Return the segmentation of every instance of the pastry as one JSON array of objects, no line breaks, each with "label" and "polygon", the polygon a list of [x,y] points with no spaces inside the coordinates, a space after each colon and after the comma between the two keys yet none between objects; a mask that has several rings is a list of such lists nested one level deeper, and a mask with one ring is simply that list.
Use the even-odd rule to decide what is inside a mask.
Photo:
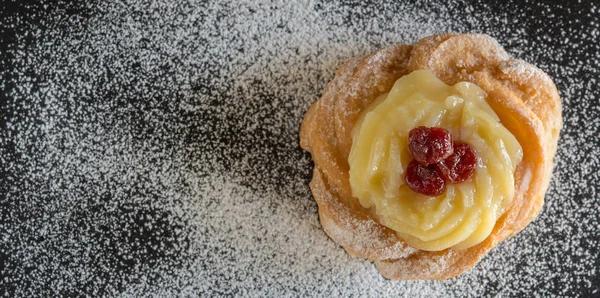
[{"label": "pastry", "polygon": [[340,67],[320,98],[307,111],[300,132],[301,147],[310,152],[315,164],[310,188],[318,205],[320,220],[325,232],[350,254],[374,261],[381,274],[390,279],[448,279],[461,274],[472,267],[498,243],[521,230],[539,214],[552,171],[553,159],[562,122],[560,97],[551,78],[539,69],[523,61],[511,58],[493,38],[482,34],[442,34],[424,38],[413,45],[398,45],[379,50],[370,55],[348,61]]}]

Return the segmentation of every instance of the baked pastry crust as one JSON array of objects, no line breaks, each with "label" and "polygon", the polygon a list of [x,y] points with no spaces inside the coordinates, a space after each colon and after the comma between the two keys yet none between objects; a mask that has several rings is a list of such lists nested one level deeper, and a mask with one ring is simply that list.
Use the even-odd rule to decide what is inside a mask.
[{"label": "baked pastry crust", "polygon": [[[412,280],[419,279],[448,279],[461,274],[472,267],[498,243],[520,231],[539,214],[551,175],[558,137],[562,122],[560,97],[550,77],[539,69],[523,61],[511,58],[493,38],[483,34],[441,34],[424,38],[413,45],[398,45],[379,50],[367,56],[348,61],[339,68],[333,80],[327,85],[321,98],[310,107],[305,116],[300,133],[300,146],[311,153],[315,164],[310,188],[318,205],[321,224],[327,234],[350,254],[373,260],[381,274],[390,279]],[[515,196],[507,210],[497,221],[492,232],[483,242],[464,250],[447,249],[439,252],[422,251],[409,246],[392,230],[380,224],[352,195],[350,186],[348,157],[352,143],[352,128],[361,111],[381,94],[389,91],[398,78],[418,69],[428,69],[449,86],[464,81],[475,83],[488,94],[486,100],[499,117],[502,124],[516,137],[523,149],[523,159],[515,171]]]}]

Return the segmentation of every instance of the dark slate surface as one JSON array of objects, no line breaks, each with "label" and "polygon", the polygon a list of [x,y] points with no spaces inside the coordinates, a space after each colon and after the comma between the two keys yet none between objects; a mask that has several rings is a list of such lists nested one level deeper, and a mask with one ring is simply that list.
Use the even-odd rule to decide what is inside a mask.
[{"label": "dark slate surface", "polygon": [[[4,296],[53,296],[178,295],[371,295],[391,294],[457,296],[530,295],[600,296],[600,175],[599,33],[600,12],[597,4],[572,2],[485,4],[483,0],[445,5],[445,1],[376,5],[367,1],[336,1],[332,3],[215,5],[202,2],[169,1],[168,9],[145,1],[110,1],[1,1],[0,10],[0,290]],[[224,215],[196,212],[226,204],[218,197],[227,186],[211,184],[215,175],[233,180],[253,195],[248,202],[262,193],[278,193],[294,202],[269,197],[257,217],[267,217],[289,207],[306,219],[297,222],[316,222],[316,207],[307,189],[311,167],[310,159],[297,145],[298,126],[309,103],[316,100],[338,64],[344,60],[396,42],[411,42],[425,35],[443,31],[491,33],[513,55],[537,65],[554,78],[563,99],[565,123],[557,156],[557,165],[543,214],[518,237],[493,251],[475,270],[451,282],[394,283],[380,278],[370,264],[328,252],[314,258],[261,251],[266,242],[289,243],[260,220],[258,232],[245,244],[224,234],[238,225],[219,221]],[[311,24],[294,27],[297,7],[308,7],[325,24],[321,31],[332,31],[310,39],[308,51],[296,40],[281,39],[299,32],[311,32]],[[306,244],[340,250],[316,228]],[[317,267],[294,274],[297,258]],[[409,25],[393,17],[408,15],[421,25]],[[278,262],[292,272],[283,274],[269,270]],[[240,85],[233,81],[250,71],[255,74]],[[249,21],[236,28],[237,17],[247,17]],[[244,263],[242,256],[254,256],[256,263]],[[337,281],[330,277],[351,275],[351,279]],[[392,35],[408,28],[419,32]],[[271,46],[261,47],[259,43],[275,39]],[[342,45],[338,54],[331,45]]]}]

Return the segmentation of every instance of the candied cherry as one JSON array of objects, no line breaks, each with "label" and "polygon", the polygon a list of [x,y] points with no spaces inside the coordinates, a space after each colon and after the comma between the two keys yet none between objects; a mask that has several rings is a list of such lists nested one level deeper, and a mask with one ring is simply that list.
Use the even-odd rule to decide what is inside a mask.
[{"label": "candied cherry", "polygon": [[430,196],[435,196],[440,195],[445,191],[446,187],[444,179],[442,178],[435,165],[424,166],[415,160],[411,160],[406,171],[405,180],[408,187],[415,192]]},{"label": "candied cherry", "polygon": [[451,155],[453,152],[453,143],[451,134],[445,129],[438,127],[430,127],[420,126],[410,130],[408,138],[409,148],[415,160],[421,164],[426,166],[428,165],[437,163]]},{"label": "candied cherry", "polygon": [[435,166],[445,180],[454,183],[462,182],[467,180],[474,174],[477,164],[477,156],[471,146],[465,143],[454,143],[454,152],[448,157],[437,163]]}]

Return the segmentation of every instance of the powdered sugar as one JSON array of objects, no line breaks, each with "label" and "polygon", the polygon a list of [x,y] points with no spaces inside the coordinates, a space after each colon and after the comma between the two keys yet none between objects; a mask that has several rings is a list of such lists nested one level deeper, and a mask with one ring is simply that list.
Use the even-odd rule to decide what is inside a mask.
[{"label": "powdered sugar", "polygon": [[[522,8],[462,3],[381,4],[301,1],[212,3],[201,1],[157,1],[131,0],[76,3],[3,4],[20,6],[21,13],[10,14],[11,9],[1,9],[2,41],[0,123],[0,187],[1,193],[0,255],[3,260],[0,288],[18,296],[91,295],[125,295],[378,296],[558,295],[597,295],[600,281],[598,201],[600,118],[598,68],[600,63],[598,7],[584,3],[568,8],[536,3]],[[341,62],[396,43],[411,43],[424,36],[445,31],[490,33],[514,56],[533,63],[552,76],[563,98],[565,123],[557,157],[557,165],[541,216],[519,235],[500,244],[470,272],[452,281],[391,282],[382,278],[371,263],[351,257],[325,235],[318,221],[317,209],[308,189],[311,166],[310,157],[298,148],[298,128],[309,104],[317,99]]]}]

